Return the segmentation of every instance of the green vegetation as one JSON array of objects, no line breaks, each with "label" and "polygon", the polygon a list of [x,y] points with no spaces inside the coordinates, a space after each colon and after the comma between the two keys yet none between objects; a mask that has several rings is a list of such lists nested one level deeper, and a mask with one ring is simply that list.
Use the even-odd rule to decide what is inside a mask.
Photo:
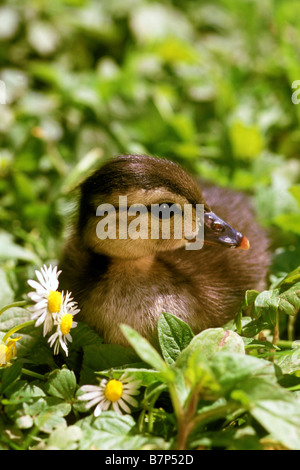
[{"label": "green vegetation", "polygon": [[[300,79],[300,3],[295,0],[221,0],[217,1],[85,0],[10,0],[0,5],[0,78],[6,89],[6,104],[0,104],[0,339],[6,341],[8,332],[24,323],[24,328],[14,332],[17,354],[0,369],[0,449],[235,449],[300,449],[300,328],[298,314],[300,306],[300,106],[292,102],[293,82]],[[133,330],[123,327],[132,348],[103,344],[102,339],[84,323],[74,328],[68,354],[54,355],[40,328],[33,327],[27,305],[28,279],[35,279],[34,271],[44,265],[56,265],[76,198],[76,186],[95,166],[117,154],[131,152],[165,156],[182,164],[191,171],[217,183],[244,191],[252,198],[259,219],[270,235],[272,254],[269,289],[263,292],[248,291],[234,322],[222,328],[207,330],[194,337],[188,326],[166,312],[159,321],[160,354]],[[82,384],[97,384],[97,377],[119,378],[124,371],[140,381],[138,405],[130,415],[104,411],[96,418],[79,398]]]}]

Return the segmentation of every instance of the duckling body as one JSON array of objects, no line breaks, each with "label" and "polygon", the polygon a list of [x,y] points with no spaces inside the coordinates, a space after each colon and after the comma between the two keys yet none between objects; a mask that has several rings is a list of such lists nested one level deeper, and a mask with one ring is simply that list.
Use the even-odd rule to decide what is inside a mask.
[{"label": "duckling body", "polygon": [[[82,187],[79,218],[63,251],[60,263],[61,274],[60,282],[65,290],[71,291],[81,310],[81,319],[95,328],[107,343],[127,344],[118,325],[123,323],[128,324],[149,340],[155,342],[157,321],[162,312],[172,313],[189,324],[195,334],[206,328],[221,326],[234,317],[247,289],[263,290],[265,286],[269,259],[267,251],[268,243],[263,231],[255,221],[247,200],[243,195],[229,190],[208,185],[199,185],[178,166],[170,162],[145,156],[122,156],[91,177]],[[224,243],[218,246],[218,234],[205,228],[209,244],[198,250],[187,250],[185,241],[140,241],[136,240],[124,241],[107,240],[99,242],[95,236],[95,202],[113,200],[115,196],[124,193],[138,196],[140,202],[150,201],[176,200],[202,203],[207,214],[217,214],[229,224],[237,228],[250,239],[251,246],[250,250],[228,249]],[[238,231],[237,246],[241,245],[241,235]],[[117,175],[118,160],[122,178]],[[153,172],[158,172],[157,183]]]}]

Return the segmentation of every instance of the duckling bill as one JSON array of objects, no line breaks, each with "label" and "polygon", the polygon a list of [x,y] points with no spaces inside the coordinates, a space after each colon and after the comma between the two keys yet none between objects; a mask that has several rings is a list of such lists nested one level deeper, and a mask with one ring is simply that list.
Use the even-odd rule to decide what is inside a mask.
[{"label": "duckling bill", "polygon": [[247,250],[251,247],[249,241],[246,236],[237,231],[232,227],[217,216],[214,212],[210,211],[211,212],[205,212],[204,216],[205,226],[205,243],[213,245],[223,245],[227,247],[234,248],[238,248]]},{"label": "duckling bill", "polygon": [[[141,155],[123,155],[109,161],[85,180],[81,186],[77,218],[62,253],[59,267],[62,271],[60,279],[63,289],[71,291],[81,310],[81,319],[95,328],[107,343],[127,344],[118,325],[126,323],[155,344],[158,318],[162,312],[172,313],[190,325],[195,334],[207,328],[221,326],[236,315],[246,290],[251,289],[261,290],[265,288],[269,261],[268,241],[264,232],[256,222],[246,197],[239,193],[202,182],[201,185],[179,165],[165,159]],[[110,204],[115,207],[120,196],[127,196],[128,205],[142,204],[146,207],[156,204],[168,207],[173,204],[183,208],[188,203],[193,209],[193,229],[200,227],[194,207],[201,203],[204,208],[204,246],[198,250],[190,250],[186,247],[194,241],[184,235],[176,237],[172,228],[168,238],[134,238],[122,237],[118,230],[115,238],[97,237],[97,208],[102,204]],[[159,228],[163,223],[162,218],[158,215]],[[128,224],[133,220],[128,216]]]}]

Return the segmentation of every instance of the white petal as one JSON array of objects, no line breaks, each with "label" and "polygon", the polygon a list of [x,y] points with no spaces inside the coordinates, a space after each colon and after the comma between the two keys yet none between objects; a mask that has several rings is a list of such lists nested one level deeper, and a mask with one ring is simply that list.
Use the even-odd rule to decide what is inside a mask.
[{"label": "white petal", "polygon": [[110,406],[111,402],[109,400],[105,399],[101,402],[103,403],[100,403],[103,411],[106,411]]},{"label": "white petal", "polygon": [[82,385],[84,386],[80,387],[80,390],[85,391],[99,391],[99,387],[95,385]]},{"label": "white petal", "polygon": [[99,397],[96,397],[96,398],[89,400],[88,401],[88,402],[85,407],[87,408],[85,409],[90,409],[92,407],[97,404],[100,404],[101,400],[99,400]]},{"label": "white petal", "polygon": [[45,278],[39,271],[35,271],[36,276],[40,284],[45,288],[47,287],[47,282]]},{"label": "white petal", "polygon": [[118,403],[119,405],[125,412],[130,414],[131,412],[130,408],[127,405],[122,399],[122,398],[118,400]]},{"label": "white petal", "polygon": [[112,402],[112,404],[114,411],[115,411],[120,414],[121,414],[121,410],[120,409],[117,400],[116,402]]},{"label": "white petal", "polygon": [[94,412],[94,416],[97,417],[101,414],[102,408],[101,410],[101,406],[100,404],[95,408]]},{"label": "white petal", "polygon": [[138,404],[137,400],[136,400],[132,397],[123,393],[122,397],[123,399],[124,400],[132,406],[137,408]]},{"label": "white petal", "polygon": [[66,356],[68,356],[68,348],[66,344],[63,340],[64,339],[60,339],[60,344],[62,348],[65,352]]},{"label": "white petal", "polygon": [[45,298],[45,296],[38,294],[35,292],[31,292],[27,294],[30,299],[35,302],[39,301]]},{"label": "white petal", "polygon": [[28,284],[38,292],[45,292],[48,291],[37,282],[34,280],[27,280]]},{"label": "white petal", "polygon": [[48,340],[49,343],[51,347],[52,347],[52,346],[54,342],[57,338],[58,337],[58,333],[56,331],[53,335],[52,334]]}]

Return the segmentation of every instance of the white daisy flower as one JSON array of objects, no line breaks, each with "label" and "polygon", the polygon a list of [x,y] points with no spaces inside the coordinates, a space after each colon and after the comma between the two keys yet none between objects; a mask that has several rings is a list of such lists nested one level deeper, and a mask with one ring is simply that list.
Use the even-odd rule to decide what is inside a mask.
[{"label": "white daisy flower", "polygon": [[28,293],[28,297],[36,304],[31,308],[32,314],[32,318],[36,320],[35,326],[37,327],[44,323],[43,334],[44,336],[52,329],[54,322],[53,314],[60,312],[62,301],[62,293],[57,290],[59,284],[58,277],[62,271],[57,272],[57,267],[52,268],[52,265],[48,269],[45,264],[40,271],[35,271],[35,273],[39,282],[32,280],[28,280],[28,284],[36,291]]},{"label": "white daisy flower", "polygon": [[138,406],[137,401],[131,396],[139,394],[138,389],[140,385],[140,381],[135,380],[123,374],[118,380],[114,379],[109,380],[105,379],[101,380],[98,386],[90,385],[83,385],[80,390],[86,393],[79,396],[79,400],[88,401],[86,405],[86,409],[89,409],[95,405],[97,405],[94,411],[94,416],[96,417],[100,415],[101,411],[108,410],[111,406],[115,412],[122,414],[122,410],[126,413],[131,413],[131,410],[128,404],[134,407]]},{"label": "white daisy flower", "polygon": [[65,296],[62,292],[62,298],[63,298],[61,307],[60,312],[53,316],[54,320],[54,324],[57,328],[55,333],[51,335],[48,341],[51,347],[54,345],[54,354],[58,354],[60,346],[65,352],[67,356],[68,354],[67,341],[72,342],[72,338],[70,332],[71,329],[77,327],[77,322],[73,322],[73,317],[80,311],[77,307],[77,303],[72,300],[70,292],[67,292]]}]

